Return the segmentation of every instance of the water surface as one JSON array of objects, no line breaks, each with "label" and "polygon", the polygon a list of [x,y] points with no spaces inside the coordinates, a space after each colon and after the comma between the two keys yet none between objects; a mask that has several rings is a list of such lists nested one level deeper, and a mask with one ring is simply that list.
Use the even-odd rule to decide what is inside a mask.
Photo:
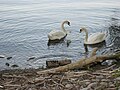
[{"label": "water surface", "polygon": [[[115,50],[119,50],[120,46],[120,0],[66,0],[14,0],[0,0],[0,54],[7,56],[12,56],[12,59],[8,60],[5,58],[0,58],[0,70],[6,69],[10,69],[11,65],[15,64],[19,65],[19,68],[37,68],[41,66],[45,65],[46,60],[59,60],[67,58],[67,59],[71,59],[73,62],[77,60],[82,57],[87,56],[84,52],[83,44],[83,40],[85,35],[86,34],[82,33],[80,35],[79,31],[80,27],[85,27],[87,28],[89,33],[102,32],[107,32],[106,45],[104,45],[99,49],[98,53],[102,54],[107,53],[114,52]],[[60,30],[60,26],[62,21],[65,21],[63,20],[68,20],[71,22],[71,26],[65,26],[67,30],[71,31],[71,33],[66,37],[65,41],[56,45],[47,46],[48,40],[47,34],[52,30]],[[31,60],[27,60],[34,55],[38,59]],[[67,40],[71,40],[71,42],[69,46],[67,46]],[[6,66],[5,63],[9,63],[10,67]],[[89,47],[89,51],[93,50]]]}]

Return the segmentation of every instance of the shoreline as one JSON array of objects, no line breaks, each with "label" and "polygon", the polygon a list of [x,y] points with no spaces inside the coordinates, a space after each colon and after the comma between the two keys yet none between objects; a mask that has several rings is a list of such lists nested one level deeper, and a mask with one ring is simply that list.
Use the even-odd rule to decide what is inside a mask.
[{"label": "shoreline", "polygon": [[28,69],[22,69],[6,70],[0,71],[0,90],[24,90],[24,89],[26,90],[30,89],[35,90],[55,90],[55,88],[58,88],[58,90],[79,90],[77,89],[84,90],[82,89],[91,90],[104,90],[102,89],[111,90],[117,90],[118,87],[120,90],[120,86],[118,86],[118,84],[120,85],[120,71],[118,75],[119,76],[114,76],[118,74],[114,73],[111,73],[112,71],[117,70],[120,66],[120,62],[116,63],[118,64],[114,64],[110,66],[102,66],[98,64],[97,63],[94,67],[92,66],[88,69],[84,68],[84,69],[77,70],[73,70],[66,72],[51,74],[40,74],[42,75],[37,74],[38,71],[45,70],[43,69],[32,69],[34,68]]}]

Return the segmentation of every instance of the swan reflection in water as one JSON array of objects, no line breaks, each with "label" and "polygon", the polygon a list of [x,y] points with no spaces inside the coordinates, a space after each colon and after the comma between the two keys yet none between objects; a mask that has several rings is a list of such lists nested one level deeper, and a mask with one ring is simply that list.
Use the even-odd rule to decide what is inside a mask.
[{"label": "swan reflection in water", "polygon": [[64,45],[65,43],[68,48],[71,42],[71,40],[65,40],[64,38],[60,40],[55,40],[53,41],[49,40],[47,44],[48,46],[48,47],[52,45],[56,45],[64,43]]},{"label": "swan reflection in water", "polygon": [[88,52],[88,47],[92,48],[96,48],[97,47],[99,49],[103,47],[106,47],[106,41],[104,40],[103,42],[95,44],[88,44],[90,45],[84,44],[85,53],[86,52]]},{"label": "swan reflection in water", "polygon": [[63,39],[59,40],[48,40],[47,46],[48,44],[48,46],[62,44],[60,43],[65,43],[64,39],[65,37]]}]

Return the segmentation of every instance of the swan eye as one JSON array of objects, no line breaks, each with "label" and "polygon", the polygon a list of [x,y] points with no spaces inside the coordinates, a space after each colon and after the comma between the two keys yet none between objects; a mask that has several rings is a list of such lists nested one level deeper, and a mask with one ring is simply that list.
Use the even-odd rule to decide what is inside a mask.
[{"label": "swan eye", "polygon": [[70,26],[70,22],[68,22],[69,27]]},{"label": "swan eye", "polygon": [[82,29],[80,29],[80,34],[82,31]]}]

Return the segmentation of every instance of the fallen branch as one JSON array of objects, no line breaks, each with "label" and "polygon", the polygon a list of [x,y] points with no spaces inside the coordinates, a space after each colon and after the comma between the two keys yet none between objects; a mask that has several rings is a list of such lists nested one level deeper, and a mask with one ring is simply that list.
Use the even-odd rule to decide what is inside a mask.
[{"label": "fallen branch", "polygon": [[101,62],[105,60],[118,59],[120,59],[120,53],[109,55],[104,55],[96,56],[96,54],[95,54],[97,50],[97,48],[95,48],[92,53],[90,57],[88,58],[83,58],[74,63],[69,64],[64,66],[62,66],[55,68],[50,69],[42,71],[39,71],[36,73],[41,74],[50,73],[63,72],[70,70],[82,68],[84,66],[97,62]]}]

